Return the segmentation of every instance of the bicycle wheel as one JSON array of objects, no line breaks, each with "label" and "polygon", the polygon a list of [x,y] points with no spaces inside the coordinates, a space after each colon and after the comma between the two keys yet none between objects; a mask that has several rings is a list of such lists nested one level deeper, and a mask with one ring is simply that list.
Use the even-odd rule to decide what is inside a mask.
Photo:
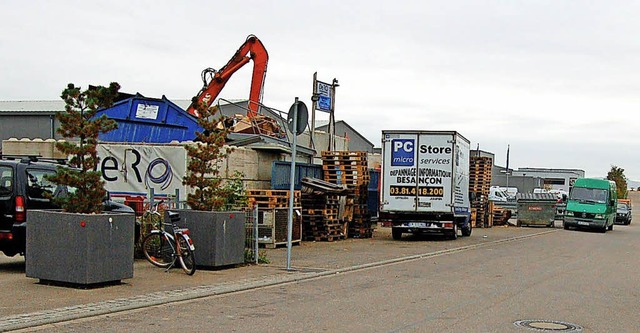
[{"label": "bicycle wheel", "polygon": [[196,270],[195,258],[194,253],[189,246],[187,239],[183,234],[178,237],[178,241],[180,248],[180,253],[179,260],[182,267],[185,272],[189,275],[193,275]]},{"label": "bicycle wheel", "polygon": [[170,266],[172,262],[172,255],[174,251],[170,243],[165,236],[159,233],[152,233],[147,235],[144,239],[142,244],[142,248],[144,255],[149,262],[158,267],[166,268]]}]

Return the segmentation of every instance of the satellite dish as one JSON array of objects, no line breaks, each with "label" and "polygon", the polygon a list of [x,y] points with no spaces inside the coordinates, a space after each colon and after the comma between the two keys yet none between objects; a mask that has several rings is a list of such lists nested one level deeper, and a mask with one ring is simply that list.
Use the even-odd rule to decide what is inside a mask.
[{"label": "satellite dish", "polygon": [[295,101],[290,108],[288,113],[287,120],[288,129],[294,134],[294,130],[293,121],[295,112],[297,108],[296,127],[295,135],[301,135],[307,127],[308,119],[308,110],[305,104],[300,101]]}]

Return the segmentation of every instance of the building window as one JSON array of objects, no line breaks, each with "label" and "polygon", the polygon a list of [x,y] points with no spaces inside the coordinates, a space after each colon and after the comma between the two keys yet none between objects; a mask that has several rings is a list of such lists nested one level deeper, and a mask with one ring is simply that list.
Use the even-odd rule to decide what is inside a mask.
[{"label": "building window", "polygon": [[563,178],[545,178],[544,181],[544,185],[565,185],[565,179]]}]

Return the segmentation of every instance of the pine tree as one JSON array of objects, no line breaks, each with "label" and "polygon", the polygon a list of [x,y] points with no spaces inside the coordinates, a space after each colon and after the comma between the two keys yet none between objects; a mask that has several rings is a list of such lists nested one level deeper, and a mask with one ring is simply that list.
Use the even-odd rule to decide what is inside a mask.
[{"label": "pine tree", "polygon": [[67,195],[56,199],[64,211],[75,213],[98,213],[102,211],[103,203],[106,193],[101,175],[97,168],[99,161],[97,154],[98,137],[100,133],[105,133],[117,128],[117,123],[103,115],[99,117],[95,117],[98,110],[112,106],[120,88],[118,83],[112,82],[109,87],[97,86],[83,91],[70,82],[60,97],[65,101],[65,113],[59,112],[56,116],[60,123],[60,128],[56,131],[68,141],[56,142],[56,149],[70,157],[69,167],[59,167],[55,175],[48,179],[54,183],[70,189]]},{"label": "pine tree", "polygon": [[215,120],[215,116],[219,111],[217,107],[206,108],[194,98],[193,102],[199,115],[198,124],[203,128],[203,132],[196,132],[196,140],[193,144],[185,146],[189,160],[186,175],[183,180],[183,184],[192,187],[194,192],[187,195],[187,203],[193,210],[211,211],[223,209],[230,194],[229,187],[223,187],[220,175],[220,162],[229,155],[231,149],[224,146],[228,131],[222,124],[224,117],[220,117],[220,121]]}]

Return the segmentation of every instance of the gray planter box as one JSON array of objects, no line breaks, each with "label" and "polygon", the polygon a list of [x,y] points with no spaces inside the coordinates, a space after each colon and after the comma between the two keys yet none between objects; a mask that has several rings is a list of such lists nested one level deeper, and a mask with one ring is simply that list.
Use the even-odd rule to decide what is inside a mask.
[{"label": "gray planter box", "polygon": [[244,263],[245,236],[245,213],[241,211],[233,211],[219,212],[188,210],[171,210],[179,213],[181,219],[180,226],[188,228],[195,247],[196,266],[214,267],[226,266],[240,264]]},{"label": "gray planter box", "polygon": [[29,211],[26,238],[26,276],[39,279],[43,282],[55,282],[76,285],[89,285],[117,283],[121,280],[133,277],[134,250],[134,234],[135,216],[131,214],[106,213],[102,214],[77,214],[54,211],[34,210]]}]

